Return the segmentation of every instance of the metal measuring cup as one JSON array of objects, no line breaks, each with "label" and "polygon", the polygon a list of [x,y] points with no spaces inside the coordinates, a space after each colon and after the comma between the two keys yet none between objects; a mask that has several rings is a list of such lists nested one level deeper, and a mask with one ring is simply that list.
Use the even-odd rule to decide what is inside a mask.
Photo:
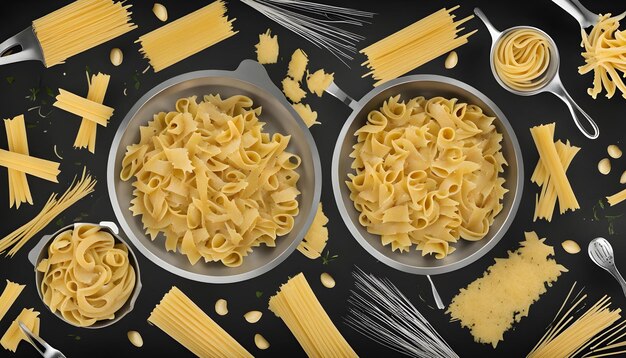
[{"label": "metal measuring cup", "polygon": [[[599,135],[599,128],[592,118],[584,111],[580,107],[571,97],[564,87],[560,79],[559,74],[560,58],[557,46],[551,37],[543,31],[535,27],[529,26],[518,26],[509,28],[503,31],[498,31],[490,22],[479,8],[475,8],[474,12],[482,21],[485,25],[492,38],[492,43],[490,53],[490,65],[493,75],[499,84],[505,89],[512,93],[523,96],[531,96],[539,93],[548,92],[552,93],[563,101],[567,106],[574,122],[580,131],[589,139],[596,139]],[[523,90],[519,90],[509,87],[499,76],[495,68],[494,61],[495,52],[499,42],[505,36],[511,32],[520,29],[526,29],[536,31],[547,39],[549,46],[550,56],[550,62],[543,78],[537,82],[537,86]],[[592,132],[587,131],[576,112],[576,110],[583,116],[592,128]]]}]

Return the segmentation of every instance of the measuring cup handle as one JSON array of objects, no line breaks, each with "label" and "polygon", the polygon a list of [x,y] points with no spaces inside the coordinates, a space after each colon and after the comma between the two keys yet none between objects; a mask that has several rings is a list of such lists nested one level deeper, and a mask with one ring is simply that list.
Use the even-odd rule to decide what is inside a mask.
[{"label": "measuring cup handle", "polygon": [[598,15],[590,11],[586,8],[577,0],[551,0],[556,4],[568,13],[577,20],[582,28],[586,28],[595,25],[598,19]]},{"label": "measuring cup handle", "polygon": [[492,38],[492,41],[495,43],[501,34],[501,32],[497,30],[482,11],[480,8],[476,7],[474,10],[475,15],[483,22]]},{"label": "measuring cup handle", "polygon": [[[561,99],[567,105],[575,124],[578,128],[586,137],[590,139],[594,139],[598,138],[599,134],[599,129],[597,125],[593,119],[574,101],[564,87],[560,84],[560,80],[557,75],[555,79],[558,85],[551,89],[551,92]],[[584,127],[579,114],[583,116],[591,128],[593,130],[590,132]],[[578,111],[579,115],[575,112]]]}]

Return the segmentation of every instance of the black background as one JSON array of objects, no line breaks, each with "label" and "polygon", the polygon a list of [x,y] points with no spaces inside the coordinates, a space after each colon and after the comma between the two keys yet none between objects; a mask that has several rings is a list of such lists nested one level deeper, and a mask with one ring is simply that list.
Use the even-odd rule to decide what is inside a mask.
[{"label": "black background", "polygon": [[[554,38],[561,52],[561,78],[575,99],[600,124],[600,139],[589,141],[577,131],[564,104],[550,93],[527,97],[516,96],[499,87],[490,72],[488,58],[490,39],[487,31],[476,18],[465,26],[480,31],[458,50],[460,64],[450,71],[443,68],[444,57],[438,58],[412,72],[447,75],[470,84],[490,97],[508,117],[521,144],[526,174],[524,195],[516,218],[508,233],[490,253],[466,268],[434,278],[444,302],[448,303],[458,290],[477,278],[498,257],[505,257],[507,250],[516,249],[524,231],[534,230],[556,248],[556,259],[570,270],[532,306],[529,315],[507,332],[497,348],[473,342],[472,336],[441,311],[435,310],[426,278],[398,272],[379,263],[364,251],[351,236],[340,218],[333,198],[330,181],[331,155],[337,135],[351,110],[329,95],[319,98],[309,94],[305,101],[318,111],[321,124],[311,128],[321,156],[323,172],[322,202],[330,221],[328,251],[340,257],[324,266],[321,260],[311,261],[297,252],[272,271],[249,281],[225,285],[201,284],[177,277],[161,269],[138,253],[143,279],[143,289],[134,310],[117,324],[101,330],[78,329],[64,323],[52,315],[37,298],[32,267],[25,257],[39,236],[26,245],[14,258],[0,258],[0,277],[28,285],[0,325],[0,333],[4,331],[23,307],[32,307],[41,312],[41,336],[69,357],[148,356],[190,356],[189,352],[157,328],[147,324],[146,318],[165,292],[176,284],[255,356],[269,356],[277,354],[305,355],[283,322],[267,310],[267,300],[288,277],[303,271],[332,319],[357,352],[363,356],[390,356],[394,353],[364,338],[345,325],[346,301],[353,284],[351,273],[356,265],[369,272],[390,278],[413,302],[461,356],[524,356],[542,335],[574,280],[586,287],[592,301],[605,294],[612,295],[615,307],[626,307],[624,296],[614,280],[590,261],[584,251],[577,255],[566,254],[559,244],[566,239],[576,240],[584,248],[593,237],[605,236],[613,243],[620,266],[625,269],[626,245],[624,220],[616,221],[614,235],[609,235],[607,221],[592,221],[592,208],[598,200],[621,189],[618,179],[626,167],[626,157],[612,161],[613,169],[608,177],[597,173],[597,162],[606,155],[606,145],[623,142],[626,104],[618,92],[611,101],[601,96],[595,101],[585,93],[592,81],[592,75],[579,76],[576,69],[583,61],[580,55],[580,29],[574,19],[549,1],[343,1],[341,5],[379,13],[371,25],[354,29],[367,37],[362,46],[373,42],[443,7],[462,6],[455,12],[460,18],[470,15],[474,6],[479,6],[499,29],[522,24],[538,26]],[[324,68],[335,73],[335,83],[357,99],[372,89],[372,80],[360,78],[365,70],[358,65],[364,60],[358,55],[348,68],[330,55],[268,20],[251,8],[237,1],[228,2],[229,16],[236,17],[235,27],[240,34],[156,74],[151,69],[142,75],[147,63],[138,52],[137,37],[161,25],[151,12],[152,2],[132,1],[133,20],[140,28],[68,60],[65,64],[46,69],[38,62],[24,62],[0,67],[0,116],[5,119],[25,112],[31,155],[57,161],[52,149],[55,143],[62,158],[60,185],[29,177],[35,205],[8,210],[7,171],[0,169],[0,235],[4,236],[35,215],[52,192],[62,192],[84,165],[99,179],[95,193],[75,205],[40,233],[52,233],[59,227],[80,219],[95,222],[115,218],[106,192],[105,174],[108,151],[118,123],[139,97],[155,85],[178,74],[201,69],[234,69],[242,59],[255,58],[254,47],[259,35],[269,27],[280,37],[280,62],[266,67],[276,84],[284,77],[290,54],[300,46],[309,56],[311,69]],[[583,148],[573,162],[568,174],[581,205],[580,211],[555,216],[552,223],[531,221],[537,189],[528,179],[538,157],[528,130],[530,126],[557,121],[556,138],[566,139]],[[71,148],[81,119],[55,109],[45,120],[27,109],[45,102],[43,112],[48,112],[52,100],[44,88],[64,88],[78,94],[86,94],[85,66],[93,72],[100,71],[111,75],[111,83],[104,103],[116,109],[108,128],[99,127],[96,154]],[[30,21],[54,10],[69,1],[23,1],[2,4],[3,19],[0,38],[8,38],[30,25]],[[164,1],[171,21],[205,5],[207,1]],[[618,13],[626,9],[625,1],[583,1],[592,11]],[[230,313],[223,318],[214,314],[213,305],[218,298],[228,299]],[[139,350],[127,341],[126,332],[132,329],[141,332],[145,343]],[[116,68],[109,62],[109,50],[118,46],[124,53],[124,63]],[[318,277],[324,271],[331,273],[338,282],[332,291],[321,286]],[[241,316],[254,308],[266,313],[258,324],[250,325]],[[261,352],[254,346],[253,335],[261,332],[271,343],[270,349]],[[32,356],[36,354],[31,347],[21,344],[19,356]],[[626,204],[605,210],[608,215],[618,215],[625,211]],[[42,88],[35,102],[26,98],[30,88]],[[7,148],[3,133],[0,137],[0,148]],[[139,83],[137,89],[133,77],[137,72]],[[13,85],[4,80],[14,76]]]}]

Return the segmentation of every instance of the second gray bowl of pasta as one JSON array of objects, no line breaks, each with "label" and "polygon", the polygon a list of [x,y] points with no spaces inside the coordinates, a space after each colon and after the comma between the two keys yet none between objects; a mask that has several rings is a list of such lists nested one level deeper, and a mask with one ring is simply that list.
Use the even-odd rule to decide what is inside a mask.
[{"label": "second gray bowl of pasta", "polygon": [[131,311],[141,289],[140,274],[135,255],[129,245],[117,235],[119,228],[112,222],[101,222],[100,224],[84,223],[77,223],[66,226],[51,235],[44,236],[28,256],[35,268],[37,291],[44,304],[58,317],[67,323],[76,327],[93,329],[106,327],[115,323]]}]

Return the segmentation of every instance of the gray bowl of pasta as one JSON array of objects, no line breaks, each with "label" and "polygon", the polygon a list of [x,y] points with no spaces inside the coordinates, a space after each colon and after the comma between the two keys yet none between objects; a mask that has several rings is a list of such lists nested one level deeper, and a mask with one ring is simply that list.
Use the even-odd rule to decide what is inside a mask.
[{"label": "gray bowl of pasta", "polygon": [[321,167],[316,145],[308,129],[281,92],[272,82],[263,66],[253,60],[244,60],[235,71],[209,70],[181,74],[160,84],[140,98],[123,120],[114,138],[108,158],[107,181],[110,200],[122,229],[139,251],[160,267],[174,274],[196,281],[211,283],[230,283],[250,279],[269,271],[288,257],[302,240],[314,218],[321,194]]},{"label": "gray bowl of pasta", "polygon": [[414,75],[396,79],[377,87],[358,101],[353,100],[334,84],[326,90],[350,106],[354,110],[343,126],[334,149],[331,174],[334,196],[344,222],[357,241],[378,260],[398,270],[422,275],[441,274],[463,268],[489,252],[505,234],[514,219],[523,190],[523,161],[518,141],[510,124],[498,107],[478,90],[457,80],[437,75]]},{"label": "gray bowl of pasta", "polygon": [[87,223],[74,223],[61,228],[52,234],[43,236],[36,246],[29,252],[28,258],[35,269],[35,280],[38,294],[45,306],[60,319],[73,326],[81,328],[96,329],[107,327],[119,321],[133,309],[142,287],[137,259],[130,245],[118,235],[119,229],[115,223],[104,221],[97,224]]}]

